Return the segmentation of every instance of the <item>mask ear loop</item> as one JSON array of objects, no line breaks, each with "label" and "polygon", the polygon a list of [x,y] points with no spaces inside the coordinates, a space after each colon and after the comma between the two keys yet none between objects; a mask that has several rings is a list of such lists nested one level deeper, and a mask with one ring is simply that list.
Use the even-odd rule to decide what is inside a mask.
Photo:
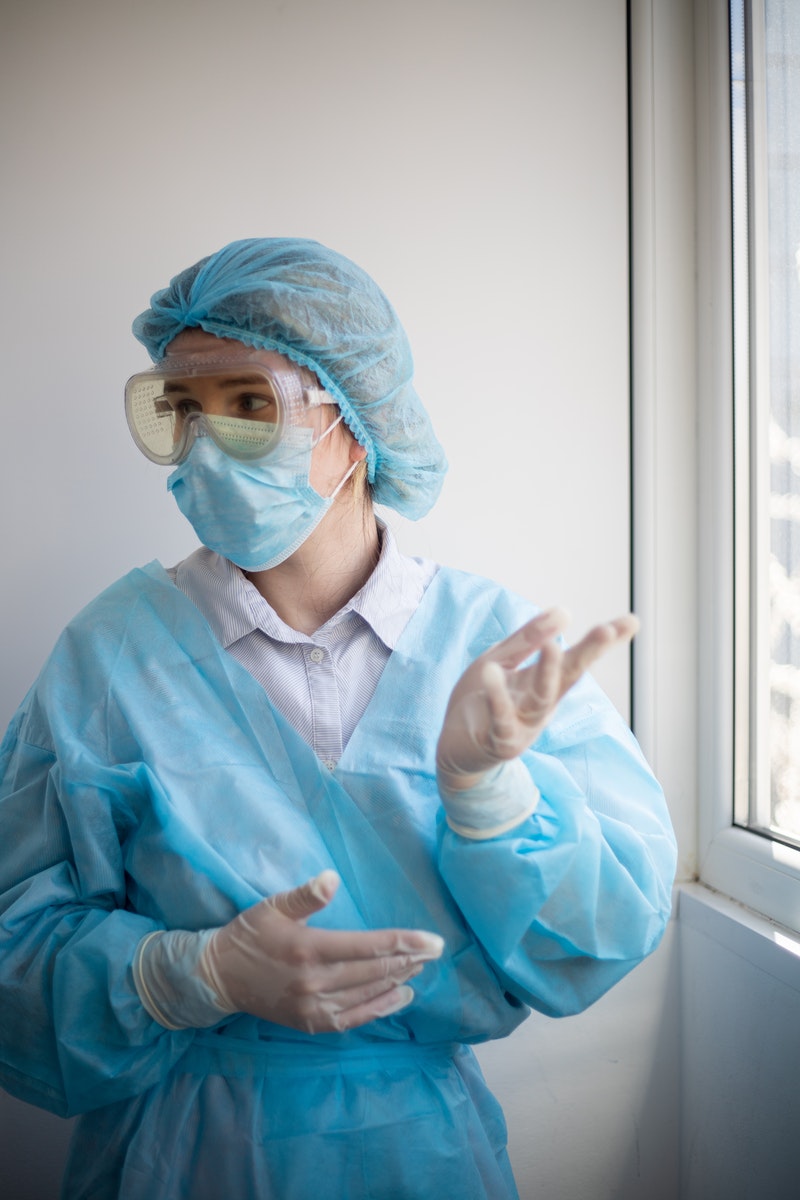
[{"label": "mask ear loop", "polygon": [[342,479],[329,498],[332,501],[338,494],[348,479],[352,476],[358,465],[358,462],[354,462],[348,469]]},{"label": "mask ear loop", "polygon": [[343,414],[340,412],[338,416],[320,435],[316,440],[312,442],[312,449],[316,448],[336,427],[343,419]]},{"label": "mask ear loop", "polygon": [[[357,461],[351,464],[339,483],[331,494],[327,499],[332,502],[341,490],[344,485],[354,472],[358,465]],[[320,436],[313,444],[312,449],[316,448],[332,431],[343,419],[343,414],[339,413],[338,417],[323,432]]]}]

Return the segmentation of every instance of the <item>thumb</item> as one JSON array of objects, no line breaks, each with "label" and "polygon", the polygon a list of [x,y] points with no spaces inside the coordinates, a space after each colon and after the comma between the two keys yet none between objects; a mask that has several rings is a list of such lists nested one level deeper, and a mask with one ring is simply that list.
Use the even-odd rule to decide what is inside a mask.
[{"label": "thumb", "polygon": [[285,916],[296,921],[302,921],[327,906],[333,898],[339,886],[340,878],[335,871],[328,869],[299,887],[275,895],[269,898],[266,903]]}]

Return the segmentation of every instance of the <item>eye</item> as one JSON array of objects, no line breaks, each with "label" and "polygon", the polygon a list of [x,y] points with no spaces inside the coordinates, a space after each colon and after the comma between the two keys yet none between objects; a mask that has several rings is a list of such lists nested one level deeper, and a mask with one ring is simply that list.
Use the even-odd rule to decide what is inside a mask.
[{"label": "eye", "polygon": [[179,418],[184,419],[192,412],[201,412],[202,410],[198,402],[185,397],[172,396],[167,398],[167,402],[174,415]]},{"label": "eye", "polygon": [[240,409],[249,415],[257,415],[262,419],[271,419],[275,411],[275,399],[270,395],[251,393],[244,393],[237,398],[237,402]]}]

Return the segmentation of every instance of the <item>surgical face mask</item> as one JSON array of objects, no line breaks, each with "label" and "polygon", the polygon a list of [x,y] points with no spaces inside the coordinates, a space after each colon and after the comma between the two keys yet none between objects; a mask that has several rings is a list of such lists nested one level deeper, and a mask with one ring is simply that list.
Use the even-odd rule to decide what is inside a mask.
[{"label": "surgical face mask", "polygon": [[312,429],[298,426],[286,430],[269,457],[258,461],[245,461],[230,456],[210,436],[196,439],[189,454],[168,478],[167,486],[203,544],[247,571],[266,570],[278,565],[298,549],[320,522],[357,464],[352,464],[330,497],[322,497],[309,482],[312,449],[342,420],[341,415],[315,440]]},{"label": "surgical face mask", "polygon": [[260,461],[274,454],[288,431],[305,423],[310,409],[331,401],[311,372],[272,352],[242,353],[240,348],[235,354],[216,353],[169,357],[162,363],[129,379],[125,389],[125,409],[130,430],[139,449],[153,462],[170,466],[185,460],[197,438],[209,438],[228,455],[244,462]]}]

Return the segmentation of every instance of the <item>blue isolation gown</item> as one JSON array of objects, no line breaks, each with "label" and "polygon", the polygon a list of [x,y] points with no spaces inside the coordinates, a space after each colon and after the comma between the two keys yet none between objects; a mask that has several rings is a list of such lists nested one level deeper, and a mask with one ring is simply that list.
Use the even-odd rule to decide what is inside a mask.
[{"label": "blue isolation gown", "polygon": [[[500,1200],[517,1196],[506,1153],[504,1120],[468,1045],[508,1035],[532,1008],[551,1015],[573,1014],[593,1002],[657,945],[668,917],[676,850],[664,799],[630,732],[591,679],[584,679],[569,693],[525,760],[543,797],[535,813],[511,832],[486,841],[464,840],[444,822],[435,783],[434,747],[451,689],[469,661],[533,615],[530,606],[489,582],[446,569],[438,571],[391,657],[337,768],[331,773],[271,704],[261,686],[218,644],[205,620],[156,563],[113,584],[68,626],[6,735],[0,754],[0,1079],[13,1095],[62,1115],[80,1113],[63,1191],[70,1200],[367,1200]],[[133,983],[132,964],[139,939],[155,929],[217,927],[268,894],[295,887],[329,866],[343,879],[337,897],[313,922],[331,928],[416,927],[442,934],[446,952],[414,981],[415,999],[407,1009],[348,1033],[309,1035],[238,1014],[207,1030],[168,1031],[146,1014]]]}]

